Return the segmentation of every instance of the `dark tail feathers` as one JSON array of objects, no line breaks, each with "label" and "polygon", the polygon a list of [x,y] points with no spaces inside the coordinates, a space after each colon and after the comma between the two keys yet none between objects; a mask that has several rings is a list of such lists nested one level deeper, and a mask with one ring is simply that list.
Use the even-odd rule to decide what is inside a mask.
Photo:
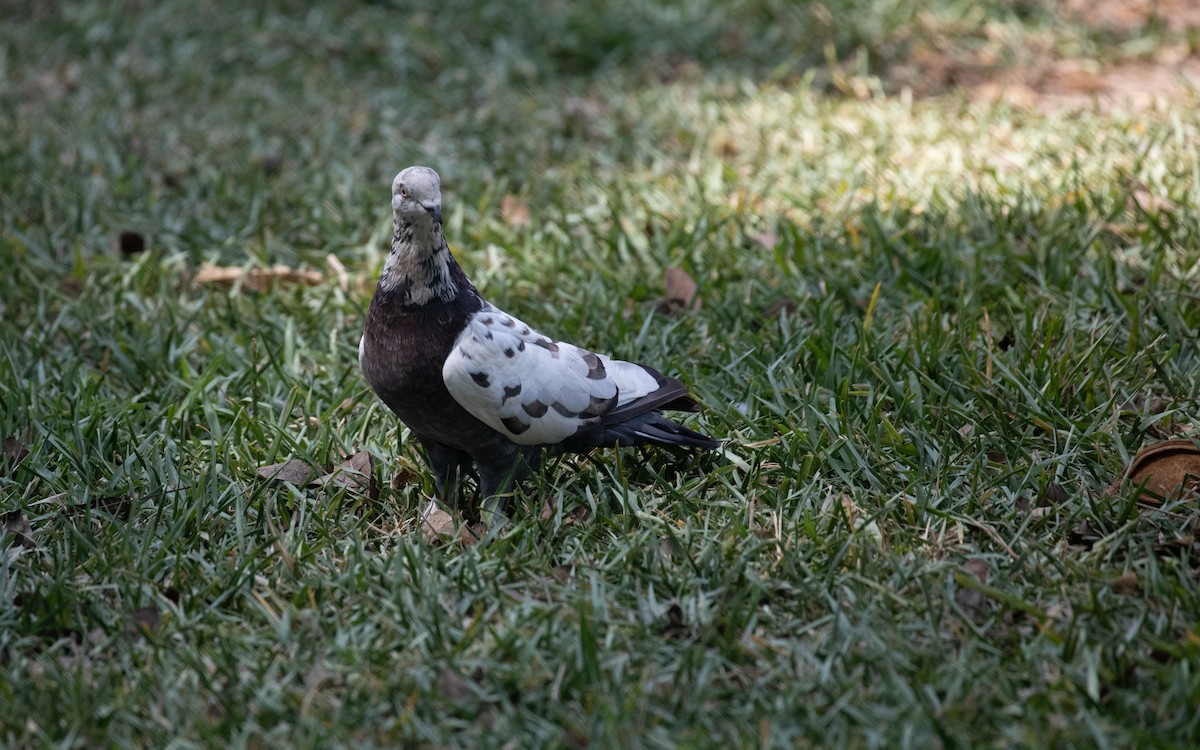
[{"label": "dark tail feathers", "polygon": [[719,442],[707,436],[675,423],[658,412],[651,411],[634,416],[622,422],[606,425],[604,429],[591,440],[593,447],[614,446],[627,446],[648,443],[714,450],[720,446]]}]

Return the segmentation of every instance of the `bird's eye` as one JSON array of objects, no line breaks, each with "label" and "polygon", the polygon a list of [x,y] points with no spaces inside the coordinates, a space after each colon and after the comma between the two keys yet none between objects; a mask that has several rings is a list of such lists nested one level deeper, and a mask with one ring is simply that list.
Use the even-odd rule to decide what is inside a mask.
[{"label": "bird's eye", "polygon": [[398,192],[401,198],[406,199],[410,197],[409,189],[404,185],[400,185]]}]

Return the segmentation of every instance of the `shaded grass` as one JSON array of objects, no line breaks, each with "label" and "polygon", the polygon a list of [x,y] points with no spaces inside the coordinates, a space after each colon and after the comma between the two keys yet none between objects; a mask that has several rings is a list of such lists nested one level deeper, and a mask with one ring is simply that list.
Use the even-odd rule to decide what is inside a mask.
[{"label": "shaded grass", "polygon": [[[20,23],[9,21],[0,172],[0,431],[31,450],[0,477],[5,507],[28,518],[36,547],[6,546],[0,567],[0,730],[7,745],[49,745],[530,745],[1189,745],[1197,738],[1195,507],[1182,503],[1149,513],[1104,490],[1142,443],[1193,428],[1199,407],[1195,110],[1044,115],[958,100],[830,99],[797,80],[826,42],[845,50],[891,39],[878,19],[916,11],[904,3],[844,6],[854,21],[837,32],[778,22],[801,5],[763,3],[643,5],[611,2],[586,19],[570,6],[448,4],[440,11],[342,3],[320,10],[145,7],[128,14],[98,3]],[[562,462],[527,488],[514,524],[485,547],[427,546],[413,521],[432,488],[424,475],[376,499],[258,482],[255,467],[296,456],[324,466],[365,447],[389,475],[417,469],[418,458],[360,378],[354,358],[362,309],[387,236],[386,184],[411,161],[432,163],[447,177],[447,232],[460,259],[491,300],[561,336],[682,375],[707,406],[698,426],[728,439],[732,459],[618,451]],[[200,262],[325,265],[330,253],[351,269],[350,286],[276,287],[264,295],[189,284]],[[665,267],[683,266],[699,281],[703,310],[675,319],[652,313]],[[691,49],[707,75],[663,76],[672,56]],[[114,252],[120,231],[143,232],[150,250],[131,259]],[[506,223],[498,205],[506,194],[529,206],[529,225]],[[733,52],[719,46],[734,19],[744,41]],[[983,11],[1011,22],[1006,4]]]}]

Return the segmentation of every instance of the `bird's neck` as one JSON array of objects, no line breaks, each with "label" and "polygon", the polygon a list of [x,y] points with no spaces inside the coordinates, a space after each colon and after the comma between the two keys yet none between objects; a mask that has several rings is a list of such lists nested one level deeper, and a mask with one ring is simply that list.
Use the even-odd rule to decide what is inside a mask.
[{"label": "bird's neck", "polygon": [[419,306],[437,302],[450,302],[459,292],[455,278],[462,275],[451,255],[440,227],[432,221],[404,223],[395,220],[391,250],[385,262],[378,286],[378,292],[386,295],[403,305]]}]

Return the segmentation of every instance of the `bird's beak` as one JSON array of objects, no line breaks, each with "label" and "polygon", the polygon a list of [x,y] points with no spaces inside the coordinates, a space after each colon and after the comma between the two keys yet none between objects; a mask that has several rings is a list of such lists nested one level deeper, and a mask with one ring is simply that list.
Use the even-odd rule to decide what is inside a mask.
[{"label": "bird's beak", "polygon": [[436,204],[432,205],[422,204],[423,208],[427,211],[437,224],[442,225],[442,217],[440,204]]}]

